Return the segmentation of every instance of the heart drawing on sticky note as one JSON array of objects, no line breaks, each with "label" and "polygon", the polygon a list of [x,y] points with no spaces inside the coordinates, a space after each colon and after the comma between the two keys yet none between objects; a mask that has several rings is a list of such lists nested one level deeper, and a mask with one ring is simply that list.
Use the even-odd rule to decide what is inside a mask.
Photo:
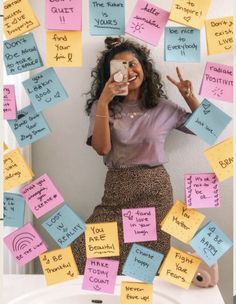
[{"label": "heart drawing on sticky note", "polygon": [[187,16],[189,17],[184,17],[184,21],[185,19],[188,23],[191,19],[191,16]]},{"label": "heart drawing on sticky note", "polygon": [[131,215],[131,211],[127,211],[129,212],[123,214],[124,216],[125,217],[129,219],[129,220],[133,220],[133,216]]},{"label": "heart drawing on sticky note", "polygon": [[202,107],[204,108],[203,112],[205,115],[209,113],[210,111],[211,110],[207,110],[210,108],[211,104],[206,102],[204,103],[202,103]]}]

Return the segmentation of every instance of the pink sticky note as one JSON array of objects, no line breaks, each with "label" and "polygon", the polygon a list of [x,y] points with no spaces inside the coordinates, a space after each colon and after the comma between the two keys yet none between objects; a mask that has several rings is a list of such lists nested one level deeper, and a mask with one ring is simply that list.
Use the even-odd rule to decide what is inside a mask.
[{"label": "pink sticky note", "polygon": [[162,34],[169,17],[169,12],[166,11],[144,0],[138,0],[135,7],[133,12],[130,18],[127,26],[125,32],[133,36],[142,40],[155,46],[157,45]]},{"label": "pink sticky note", "polygon": [[46,173],[40,177],[32,182],[33,183],[28,184],[19,191],[25,199],[26,202],[36,217],[38,218],[42,216],[57,206],[64,202],[64,199],[53,183],[50,179]]},{"label": "pink sticky note", "polygon": [[122,209],[123,228],[124,236],[124,242],[126,243],[141,242],[157,240],[156,215],[154,206],[150,208],[125,209]]},{"label": "pink sticky note", "polygon": [[185,174],[185,200],[188,207],[193,208],[215,208],[220,206],[219,187],[219,183],[215,174],[213,173],[204,173],[200,174]]},{"label": "pink sticky note", "polygon": [[117,273],[118,271],[119,261],[104,259],[87,259],[86,264],[83,281],[82,288],[82,289],[102,292],[109,293],[113,293],[115,285]]},{"label": "pink sticky note", "polygon": [[206,65],[201,85],[199,93],[202,96],[229,102],[233,102],[233,68],[232,66],[224,65],[216,63],[212,63],[208,62]]},{"label": "pink sticky note", "polygon": [[29,223],[13,232],[4,238],[4,242],[16,260],[17,264],[21,265],[25,265],[27,263],[31,261],[38,256],[48,250],[45,244],[41,238],[32,225],[32,224]]},{"label": "pink sticky note", "polygon": [[16,104],[15,89],[14,85],[4,85],[3,90],[4,103],[3,105],[4,119],[7,120],[12,120],[16,119]]},{"label": "pink sticky note", "polygon": [[82,0],[70,0],[56,1],[46,0],[46,28],[50,30],[74,30],[81,31],[82,29]]}]

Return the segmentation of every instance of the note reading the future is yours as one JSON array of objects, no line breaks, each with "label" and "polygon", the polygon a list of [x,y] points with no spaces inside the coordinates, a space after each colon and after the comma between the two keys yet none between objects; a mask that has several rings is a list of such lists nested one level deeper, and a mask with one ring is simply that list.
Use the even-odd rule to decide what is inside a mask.
[{"label": "note reading the future is yours", "polygon": [[76,279],[79,273],[77,267],[71,248],[72,247],[65,247],[67,248],[50,251],[49,251],[39,256],[47,284],[48,285],[50,285],[70,280],[75,279]]},{"label": "note reading the future is yours", "polygon": [[3,198],[3,210],[4,226],[13,227],[19,227],[23,226],[24,222],[25,202],[24,198],[20,195],[16,193],[11,193],[5,192]]},{"label": "note reading the future is yours", "polygon": [[200,174],[185,174],[185,199],[186,203],[189,208],[215,208],[220,206],[219,181],[218,183],[217,178],[214,173],[204,173]]},{"label": "note reading the future is yours", "polygon": [[133,12],[129,20],[125,32],[135,37],[153,45],[156,46],[158,43],[164,30],[164,28],[168,20],[169,12],[166,11],[144,0],[138,0],[135,7]]},{"label": "note reading the future is yours", "polygon": [[121,281],[121,304],[152,304],[153,290],[153,285],[151,284],[142,283],[138,282],[127,282],[123,281],[122,283]]},{"label": "note reading the future is yours", "polygon": [[4,85],[3,88],[3,108],[4,118],[5,120],[16,119],[16,103],[15,90],[15,86],[13,85]]}]

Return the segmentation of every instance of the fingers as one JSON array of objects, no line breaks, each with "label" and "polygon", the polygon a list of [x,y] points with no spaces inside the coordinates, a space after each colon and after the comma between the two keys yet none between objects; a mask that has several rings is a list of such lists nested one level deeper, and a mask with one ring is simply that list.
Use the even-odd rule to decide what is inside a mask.
[{"label": "fingers", "polygon": [[177,86],[178,86],[178,81],[177,83],[174,79],[167,75],[166,78],[172,83]]},{"label": "fingers", "polygon": [[109,88],[114,95],[115,95],[126,92],[127,90],[127,85],[128,87],[129,83],[123,83],[115,82],[111,82],[113,83],[109,84]]},{"label": "fingers", "polygon": [[176,66],[176,71],[179,79],[180,81],[184,81],[180,72],[179,68],[177,67]]}]

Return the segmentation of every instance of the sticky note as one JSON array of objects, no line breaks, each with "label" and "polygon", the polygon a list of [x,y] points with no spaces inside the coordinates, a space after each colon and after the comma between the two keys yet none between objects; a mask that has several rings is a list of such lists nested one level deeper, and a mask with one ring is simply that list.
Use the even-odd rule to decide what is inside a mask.
[{"label": "sticky note", "polygon": [[137,0],[136,5],[129,19],[128,24],[125,30],[125,32],[131,35],[152,45],[156,46],[158,43],[164,30],[164,28],[168,20],[169,16],[169,12],[166,11],[158,7],[147,1],[143,0]]},{"label": "sticky note", "polygon": [[40,236],[36,231],[32,225],[33,224],[29,223],[27,224],[8,235],[3,239],[6,245],[15,259],[17,264],[22,265],[24,265],[31,261],[47,250],[47,248],[44,242]]},{"label": "sticky note", "polygon": [[201,262],[200,259],[192,255],[186,253],[173,247],[171,247],[161,267],[159,275],[160,278],[171,283],[183,288],[188,289],[197,270]]},{"label": "sticky note", "polygon": [[4,85],[3,88],[3,110],[4,118],[5,120],[16,119],[16,103],[15,90],[15,86],[13,85]]},{"label": "sticky note", "polygon": [[4,226],[13,227],[19,227],[23,226],[24,222],[25,203],[24,199],[21,195],[14,193],[9,193],[5,192],[3,198],[3,210]]},{"label": "sticky note", "polygon": [[35,109],[34,109],[33,105],[30,104],[30,105],[18,111],[17,112],[17,119],[8,121],[8,123],[15,136],[20,147],[24,147],[27,145],[37,141],[51,133],[50,129],[42,113],[36,113]]},{"label": "sticky note", "polygon": [[232,118],[222,111],[222,110],[206,99],[204,99],[201,103],[199,107],[195,110],[185,124],[186,127],[201,138],[210,145],[214,144],[219,136],[223,131],[227,125],[228,125]]},{"label": "sticky note", "polygon": [[208,11],[211,1],[212,0],[174,0],[172,6],[169,19],[175,22],[195,28],[200,29],[203,27]]},{"label": "sticky note", "polygon": [[104,259],[87,259],[85,269],[83,281],[82,285],[82,289],[95,291],[96,292],[100,292],[109,293],[113,294],[115,286],[117,273],[118,271],[119,261]]},{"label": "sticky note", "polygon": [[80,31],[46,31],[46,46],[47,50],[46,59],[47,66],[63,67],[82,66],[82,36]]},{"label": "sticky note", "polygon": [[4,143],[3,144],[3,149],[4,151],[8,150],[8,146]]},{"label": "sticky note", "polygon": [[68,97],[68,95],[58,77],[54,69],[53,68],[49,68],[45,70],[22,82],[23,85],[33,105],[36,112],[40,112],[51,106],[56,104],[61,101],[62,101]]},{"label": "sticky note", "polygon": [[157,240],[157,235],[156,216],[156,212],[154,207],[149,208],[142,208],[126,209],[122,209],[123,232],[124,234],[124,242],[126,243],[141,242]]},{"label": "sticky note", "polygon": [[4,25],[4,32],[7,38],[9,39],[14,38],[25,33],[30,31],[35,28],[39,26],[39,23],[28,1],[29,0],[7,0],[9,1],[4,1],[4,19],[3,17]]},{"label": "sticky note", "polygon": [[204,151],[204,154],[209,163],[216,175],[218,180],[221,182],[233,176],[233,143],[232,138],[229,138],[212,147]]},{"label": "sticky note", "polygon": [[65,204],[60,208],[51,216],[45,221],[44,221],[42,225],[62,249],[68,246],[85,231],[85,224],[83,220],[66,204]]},{"label": "sticky note", "polygon": [[161,230],[166,232],[183,242],[188,243],[192,238],[195,233],[203,221],[206,216],[194,209],[188,209],[185,204],[177,200],[166,216],[161,223]]},{"label": "sticky note", "polygon": [[65,201],[63,197],[47,174],[44,174],[32,182],[28,184],[19,191],[25,199],[26,202],[35,216],[39,218],[59,205]]},{"label": "sticky note", "polygon": [[46,29],[53,30],[76,30],[81,31],[82,29],[82,0],[72,0],[54,1],[46,0],[46,12],[45,17],[46,15],[45,25]]},{"label": "sticky note", "polygon": [[144,246],[142,246],[138,244],[133,244],[122,270],[122,274],[143,281],[147,283],[152,283],[156,275],[164,256],[163,254],[150,249]]},{"label": "sticky note", "polygon": [[12,75],[25,72],[25,71],[29,71],[43,66],[43,63],[36,44],[32,33],[30,33],[25,35],[14,38],[9,40],[5,40],[3,43],[4,51],[4,56],[3,56],[7,74]]},{"label": "sticky note", "polygon": [[165,27],[165,42],[164,57],[165,61],[182,62],[200,62],[200,31],[196,29],[188,27]]},{"label": "sticky note", "polygon": [[124,0],[114,0],[110,1],[102,0],[97,1],[89,0],[90,25],[90,35],[124,35],[125,29],[125,9]]},{"label": "sticky note", "polygon": [[65,247],[67,248],[49,251],[39,256],[42,267],[45,277],[47,284],[47,285],[51,285],[62,282],[74,279],[76,279],[79,274],[74,258],[71,248],[72,247]]},{"label": "sticky note", "polygon": [[230,17],[226,17],[214,19],[209,19],[205,21],[206,37],[207,41],[207,45],[208,55],[212,55],[224,53],[229,52],[233,52],[233,26],[234,28],[233,20],[233,16],[228,16]]},{"label": "sticky note", "polygon": [[232,246],[232,242],[216,224],[212,220],[199,230],[191,241],[190,244],[192,247],[210,268],[221,256],[223,256]]},{"label": "sticky note", "polygon": [[213,173],[203,173],[199,174],[185,174],[185,202],[189,208],[215,208],[220,206],[220,202],[219,183],[215,174]]},{"label": "sticky note", "polygon": [[31,180],[34,175],[30,167],[28,166],[19,149],[17,148],[5,154],[4,155],[4,191],[8,191],[10,189],[22,184]]},{"label": "sticky note", "polygon": [[153,291],[153,287],[152,284],[148,284],[136,282],[128,282],[122,281],[121,284],[121,304],[144,304],[144,303],[148,304],[152,304]]},{"label": "sticky note", "polygon": [[118,231],[117,222],[106,222],[104,223],[96,223],[86,224],[85,238],[86,246],[86,252],[87,258],[95,258],[106,257],[119,256],[120,252],[119,250],[119,246]]},{"label": "sticky note", "polygon": [[208,62],[206,65],[200,89],[199,94],[205,97],[213,98],[213,99],[225,101],[229,102],[233,102],[233,67],[231,66],[215,63]]}]

